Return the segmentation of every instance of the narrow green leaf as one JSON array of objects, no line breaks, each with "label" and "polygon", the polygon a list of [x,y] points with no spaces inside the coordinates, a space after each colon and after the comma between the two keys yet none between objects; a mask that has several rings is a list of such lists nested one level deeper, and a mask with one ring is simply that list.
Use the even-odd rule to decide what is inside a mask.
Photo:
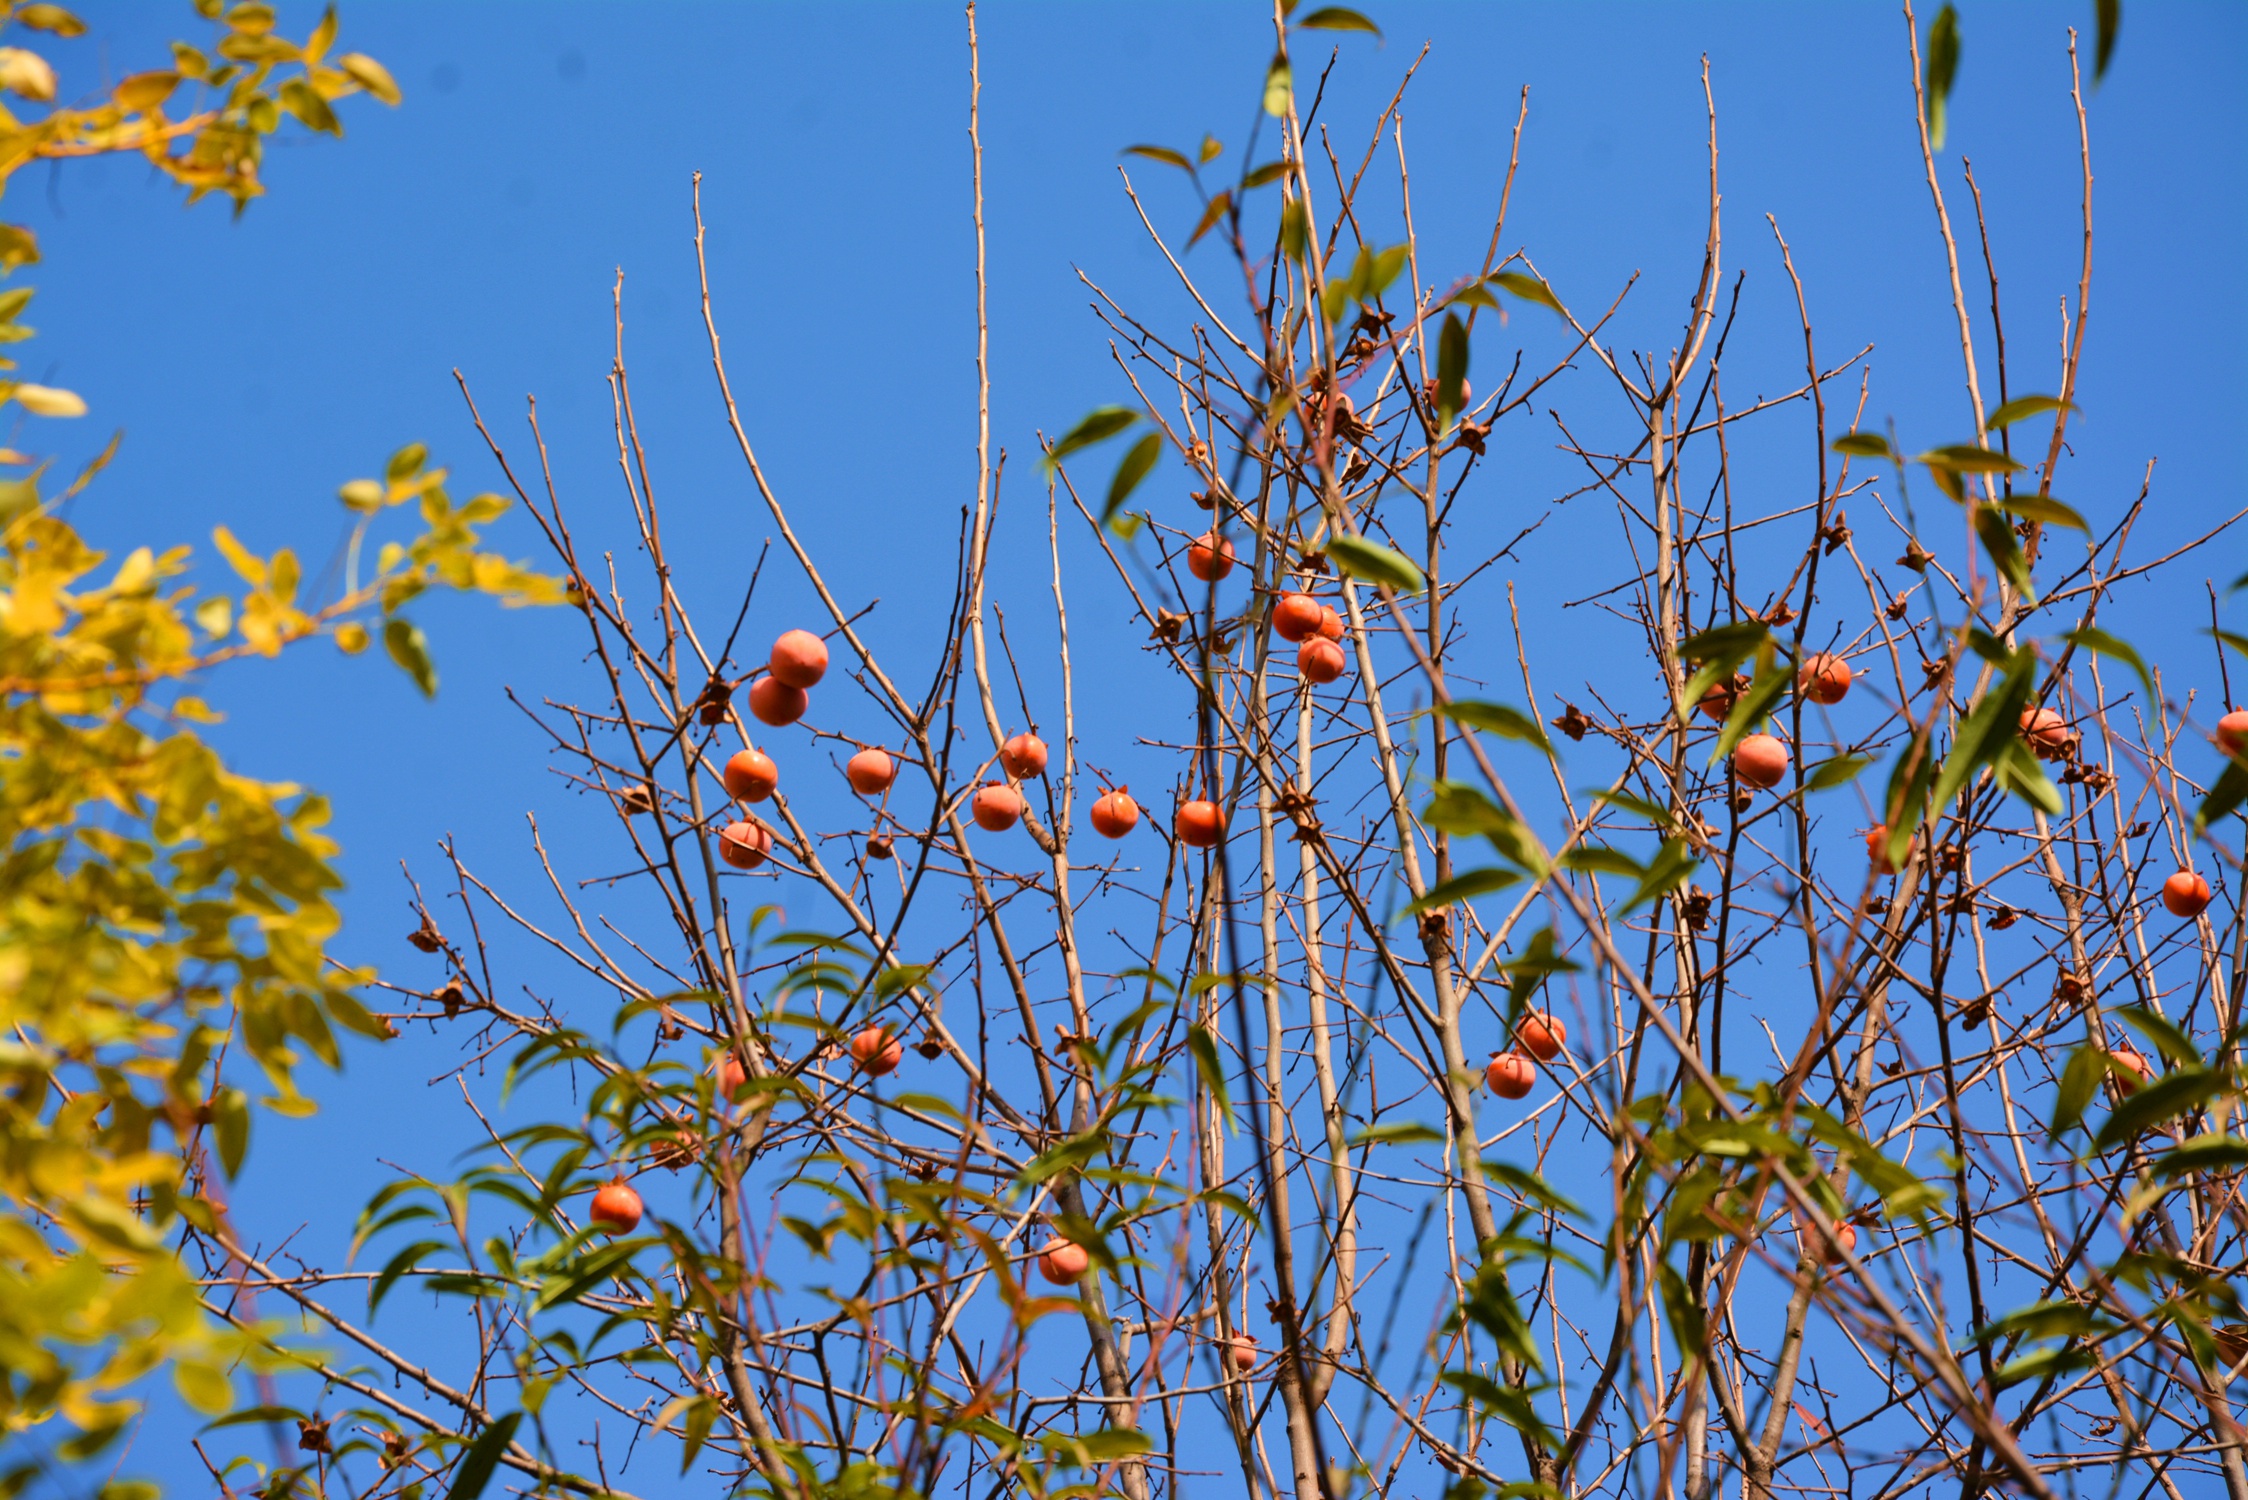
[{"label": "narrow green leaf", "polygon": [[1189,249],[1213,227],[1217,224],[1231,206],[1233,197],[1229,189],[1218,193],[1209,200],[1199,221],[1185,243],[1185,248]]},{"label": "narrow green leaf", "polygon": [[385,623],[383,635],[386,650],[392,659],[407,672],[425,697],[433,697],[438,687],[438,676],[428,654],[426,640],[419,628],[403,617],[394,616]]},{"label": "narrow green leaf", "polygon": [[1103,511],[1103,523],[1110,521],[1159,459],[1164,444],[1160,433],[1151,431],[1143,435],[1127,452],[1119,464],[1111,483]]},{"label": "narrow green leaf", "polygon": [[1974,528],[1997,569],[2025,599],[2035,601],[2028,563],[2019,546],[2012,526],[1998,510],[1986,505],[1977,505],[1974,514]]},{"label": "narrow green leaf", "polygon": [[2008,401],[1990,413],[1985,422],[1986,430],[1997,431],[2030,417],[2063,409],[2078,411],[2074,403],[2065,403],[2054,397],[2043,395],[2030,395]]},{"label": "narrow green leaf", "polygon": [[2157,1158],[2150,1169],[2158,1179],[2171,1180],[2194,1172],[2234,1170],[2248,1165],[2248,1139],[2221,1133],[2206,1133],[2188,1139]]},{"label": "narrow green leaf", "polygon": [[1292,95],[1292,72],[1286,54],[1276,54],[1268,69],[1263,92],[1263,108],[1267,114],[1277,118],[1287,113]]},{"label": "narrow green leaf", "polygon": [[1553,749],[1543,727],[1527,714],[1510,706],[1482,701],[1462,700],[1438,707],[1437,712],[1447,718],[1475,729],[1532,744],[1550,755]]},{"label": "narrow green leaf", "polygon": [[1945,141],[1949,98],[1955,79],[1961,51],[1955,8],[1947,2],[1932,23],[1928,41],[1924,88],[1926,122],[1931,148],[1940,151]]},{"label": "narrow green leaf", "polygon": [[2135,1029],[2174,1065],[2199,1067],[2203,1065],[2204,1060],[2199,1050],[2185,1033],[2171,1021],[2138,1005],[2120,1008],[2115,1014]]},{"label": "narrow green leaf", "polygon": [[1331,538],[1326,545],[1326,553],[1344,573],[1352,577],[1387,586],[1399,594],[1417,594],[1425,588],[1425,579],[1418,568],[1400,553],[1355,535],[1343,534]]},{"label": "narrow green leaf", "polygon": [[1256,167],[1245,176],[1240,185],[1243,191],[1253,190],[1281,179],[1288,174],[1290,167],[1284,160],[1275,160]]},{"label": "narrow green leaf", "polygon": [[1945,445],[1916,456],[1916,461],[1933,469],[1961,473],[1987,473],[2008,474],[2022,471],[2026,466],[2006,454],[1973,444]]},{"label": "narrow green leaf", "polygon": [[1995,503],[1999,508],[2015,516],[2043,524],[2059,525],[2082,532],[2088,532],[2088,525],[2082,516],[2070,506],[2051,498],[2029,494],[2018,494],[2009,496],[2002,495]]},{"label": "narrow green leaf", "polygon": [[1446,1138],[1442,1132],[1428,1125],[1416,1122],[1391,1122],[1373,1126],[1351,1137],[1349,1143],[1353,1147],[1380,1144],[1417,1145],[1442,1143]]},{"label": "narrow green leaf", "polygon": [[1148,144],[1129,146],[1123,154],[1134,155],[1177,167],[1192,173],[1195,165],[1184,154],[1166,147]]},{"label": "narrow green leaf", "polygon": [[1647,868],[1639,884],[1619,910],[1625,914],[1676,889],[1690,877],[1698,862],[1684,838],[1667,840],[1657,857]]},{"label": "narrow green leaf", "polygon": [[2094,626],[2084,626],[2065,634],[2062,638],[2066,642],[2125,663],[2134,671],[2150,699],[2155,695],[2155,688],[2149,671],[2139,654],[2130,644]]},{"label": "narrow green leaf", "polygon": [[2248,800],[2248,766],[2237,760],[2227,766],[2209,792],[2196,814],[2196,829],[2206,829]]},{"label": "narrow green leaf", "polygon": [[1381,32],[1377,26],[1358,12],[1347,8],[1330,6],[1313,12],[1296,23],[1300,28],[1367,32],[1380,38]]},{"label": "narrow green leaf", "polygon": [[2221,1069],[2181,1067],[2139,1088],[2122,1100],[2095,1136],[2095,1146],[2102,1152],[2132,1141],[2144,1132],[2229,1091],[2228,1077]]},{"label": "narrow green leaf", "polygon": [[485,1490],[522,1419],[522,1412],[507,1413],[486,1427],[469,1447],[457,1470],[452,1484],[447,1493],[447,1500],[476,1500]]},{"label": "narrow green leaf", "polygon": [[1424,894],[1408,906],[1407,915],[1446,906],[1506,889],[1520,882],[1522,876],[1515,871],[1492,867],[1465,872],[1428,888]]},{"label": "narrow green leaf", "polygon": [[1794,682],[1794,673],[1787,663],[1775,659],[1759,671],[1749,687],[1735,703],[1723,727],[1709,763],[1713,765],[1731,754],[1739,744],[1765,717],[1770,707]]},{"label": "narrow green leaf", "polygon": [[1843,455],[1890,459],[1896,458],[1895,450],[1886,435],[1870,431],[1854,431],[1835,439],[1830,445],[1833,451]]},{"label": "narrow green leaf", "polygon": [[2119,33],[2121,0],[2095,0],[2096,39],[2095,60],[2095,85],[2103,80]]},{"label": "narrow green leaf", "polygon": [[1220,1115],[1230,1129],[1235,1127],[1223,1068],[1214,1041],[1208,1028],[1197,1025],[1189,1027],[1187,1037],[1188,1047],[1203,1081]]},{"label": "narrow green leaf", "polygon": [[1465,388],[1469,360],[1468,337],[1465,324],[1455,313],[1447,313],[1440,330],[1437,384],[1438,431],[1446,430],[1465,405]]},{"label": "narrow green leaf", "polygon": [[1563,853],[1556,862],[1563,868],[1578,872],[1609,874],[1637,881],[1644,877],[1646,870],[1639,862],[1621,851],[1610,847],[1594,845],[1580,845]]},{"label": "narrow green leaf", "polygon": [[1042,461],[1049,470],[1075,452],[1098,443],[1128,428],[1139,417],[1136,410],[1122,406],[1104,406],[1090,412],[1056,443]]},{"label": "narrow green leaf", "polygon": [[1868,757],[1841,755],[1819,763],[1808,775],[1806,785],[1809,792],[1818,792],[1849,784],[1873,762]]},{"label": "narrow green leaf", "polygon": [[250,1125],[248,1097],[240,1088],[225,1086],[216,1091],[211,1100],[212,1123],[222,1167],[229,1181],[237,1177],[246,1156]]},{"label": "narrow green leaf", "polygon": [[1496,273],[1488,279],[1520,298],[1546,307],[1566,317],[1565,309],[1548,284],[1539,278],[1525,273],[1505,271]]}]

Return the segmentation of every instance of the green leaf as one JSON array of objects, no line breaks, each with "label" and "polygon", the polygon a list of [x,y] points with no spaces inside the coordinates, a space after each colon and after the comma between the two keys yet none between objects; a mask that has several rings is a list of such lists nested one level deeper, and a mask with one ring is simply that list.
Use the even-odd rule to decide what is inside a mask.
[{"label": "green leaf", "polygon": [[2157,1179],[2170,1180],[2195,1172],[2234,1170],[2248,1165],[2248,1139],[2224,1133],[2207,1133],[2187,1139],[2157,1158],[2150,1169]]},{"label": "green leaf", "polygon": [[1524,1196],[1552,1211],[1579,1218],[1585,1217],[1584,1210],[1570,1199],[1554,1190],[1541,1175],[1513,1164],[1483,1156],[1479,1165],[1486,1176],[1513,1188]]},{"label": "green leaf", "polygon": [[457,1470],[452,1484],[447,1493],[447,1500],[477,1500],[489,1483],[522,1418],[522,1412],[509,1412],[487,1426],[469,1447]]},{"label": "green leaf", "polygon": [[1326,544],[1326,553],[1346,575],[1388,587],[1400,594],[1417,594],[1425,588],[1425,579],[1419,569],[1400,553],[1356,535],[1342,534],[1332,537]]},{"label": "green leaf", "polygon": [[1998,510],[1986,505],[1976,505],[1974,515],[1974,528],[1997,569],[2025,599],[2035,601],[2028,562],[2018,546],[2012,526]]},{"label": "green leaf", "polygon": [[2030,494],[2001,495],[1994,503],[1998,508],[2018,517],[2044,524],[2059,525],[2082,532],[2088,532],[2088,525],[2082,516],[2070,506],[2051,498]]},{"label": "green leaf", "polygon": [[1957,473],[1986,473],[2009,474],[2023,471],[2025,465],[2006,454],[1973,444],[1945,445],[1916,456],[1916,460],[1932,469]]},{"label": "green leaf", "polygon": [[2248,800],[2248,766],[2236,760],[2226,767],[2196,813],[2196,829],[2205,829]]},{"label": "green leaf", "polygon": [[1635,880],[1643,878],[1646,869],[1637,861],[1618,849],[1595,845],[1580,845],[1563,853],[1557,861],[1560,867],[1578,872],[1611,874]]},{"label": "green leaf", "polygon": [[1945,141],[1949,97],[1955,78],[1961,51],[1956,12],[1948,2],[1938,14],[1929,33],[1924,91],[1926,122],[1931,148],[1940,151]]},{"label": "green leaf", "polygon": [[250,1125],[248,1098],[241,1089],[227,1086],[216,1091],[211,1100],[212,1123],[222,1167],[229,1181],[237,1177],[246,1156]]},{"label": "green leaf", "polygon": [[1042,462],[1049,471],[1063,459],[1080,450],[1098,443],[1124,430],[1137,420],[1138,414],[1134,409],[1121,406],[1104,406],[1089,413],[1054,445]]},{"label": "green leaf", "polygon": [[1502,271],[1495,274],[1488,279],[1518,297],[1546,307],[1566,317],[1565,309],[1548,284],[1538,277],[1520,272]]},{"label": "green leaf", "polygon": [[1103,510],[1104,524],[1113,518],[1125,501],[1156,463],[1162,452],[1163,442],[1160,434],[1152,431],[1143,435],[1128,451],[1115,472]]},{"label": "green leaf", "polygon": [[1199,161],[1205,165],[1223,152],[1222,144],[1213,136],[1206,134],[1199,149]]},{"label": "green leaf", "polygon": [[1154,1444],[1146,1434],[1137,1430],[1108,1428],[1092,1433],[1079,1435],[1076,1440],[1088,1458],[1096,1462],[1111,1462],[1153,1451]]},{"label": "green leaf", "polygon": [[1935,785],[1934,799],[1938,807],[1949,803],[1969,782],[1979,769],[1995,760],[2003,748],[2018,739],[2018,720],[2033,687],[2034,653],[2026,650],[2018,652],[1999,681],[1993,684],[1962,723]]},{"label": "green leaf", "polygon": [[1659,828],[1669,826],[1672,817],[1666,807],[1618,788],[1595,788],[1582,789],[1581,794],[1595,802],[1615,807],[1645,819]]},{"label": "green leaf", "polygon": [[2171,1021],[2138,1005],[2119,1009],[2115,1014],[2144,1037],[2173,1064],[2199,1067],[2205,1060],[2189,1036]]},{"label": "green leaf", "polygon": [[1391,1122],[1372,1126],[1352,1137],[1349,1142],[1353,1148],[1377,1144],[1421,1145],[1442,1143],[1446,1138],[1442,1132],[1428,1125],[1416,1122]]},{"label": "green leaf", "polygon": [[1188,1028],[1187,1043],[1203,1082],[1218,1110],[1230,1129],[1235,1125],[1224,1072],[1212,1035],[1207,1027],[1196,1025]]},{"label": "green leaf", "polygon": [[1641,905],[1670,892],[1687,880],[1699,862],[1684,839],[1667,840],[1659,854],[1647,868],[1638,886],[1619,910],[1627,914]]},{"label": "green leaf", "polygon": [[1993,1372],[1993,1385],[2003,1388],[2033,1380],[2043,1380],[2094,1366],[2098,1359],[2091,1351],[2073,1345],[2065,1344],[2022,1355],[1999,1366]]},{"label": "green leaf", "polygon": [[1686,688],[1682,712],[1690,715],[1703,696],[1722,679],[1730,677],[1740,664],[1758,651],[1770,637],[1770,626],[1761,620],[1750,619],[1732,622],[1697,633],[1679,644],[1681,660],[1699,666]]},{"label": "green leaf", "polygon": [[931,964],[886,966],[875,978],[870,988],[871,997],[878,1003],[901,991],[921,985],[932,971]]},{"label": "green leaf", "polygon": [[2009,400],[1989,414],[1985,422],[1986,430],[1997,431],[2033,416],[2064,409],[2074,412],[2080,410],[2072,403],[2065,403],[2054,397],[2043,395],[2032,395]]},{"label": "green leaf", "polygon": [[1500,854],[1537,878],[1543,878],[1548,868],[1545,852],[1527,828],[1475,788],[1464,783],[1440,782],[1433,784],[1434,796],[1422,815],[1425,823],[1442,831],[1462,835],[1480,835],[1489,839]]},{"label": "green leaf", "polygon": [[1140,144],[1125,148],[1124,154],[1134,155],[1162,163],[1172,165],[1192,173],[1196,166],[1184,154],[1166,147],[1149,144]]},{"label": "green leaf", "polygon": [[1231,190],[1222,190],[1209,200],[1199,221],[1185,243],[1185,247],[1189,249],[1223,217],[1232,204]]},{"label": "green leaf", "polygon": [[1457,700],[1435,709],[1440,715],[1478,730],[1529,743],[1551,755],[1552,747],[1543,727],[1526,713],[1507,705],[1471,700]]},{"label": "green leaf", "polygon": [[1835,439],[1830,446],[1834,452],[1845,455],[1896,460],[1897,455],[1886,434],[1869,431],[1854,431]]},{"label": "green leaf", "polygon": [[1873,762],[1868,757],[1841,755],[1822,762],[1810,771],[1806,784],[1808,792],[1819,792],[1848,784],[1856,779]]},{"label": "green leaf", "polygon": [[2095,85],[2103,79],[2111,58],[2119,30],[2121,0],[2095,0],[2096,39],[2095,62]]},{"label": "green leaf", "polygon": [[1506,889],[1520,882],[1522,876],[1515,871],[1492,867],[1465,872],[1428,888],[1425,894],[1407,906],[1406,915],[1412,915]]},{"label": "green leaf", "polygon": [[1291,169],[1285,160],[1273,160],[1253,169],[1244,177],[1240,185],[1242,191],[1253,190],[1284,178]]},{"label": "green leaf", "polygon": [[1468,335],[1465,324],[1456,313],[1447,313],[1439,333],[1437,388],[1438,431],[1446,430],[1466,404],[1465,388],[1469,361]]},{"label": "green leaf", "polygon": [[1282,254],[1288,259],[1303,264],[1307,259],[1308,233],[1308,220],[1303,204],[1291,196],[1283,204],[1279,229],[1279,245]]},{"label": "green leaf", "polygon": [[1267,114],[1277,118],[1287,113],[1292,95],[1292,72],[1286,54],[1280,53],[1275,55],[1268,69],[1263,90],[1263,108]]},{"label": "green leaf", "polygon": [[2050,816],[2060,816],[2066,804],[2059,790],[2045,773],[2034,753],[2026,743],[2017,737],[2007,741],[1992,762],[1993,780],[2002,790],[2027,800]]},{"label": "green leaf", "polygon": [[1377,26],[1358,12],[1347,8],[1329,6],[1313,12],[1296,23],[1300,28],[1345,31],[1361,31],[1380,37],[1381,33]]},{"label": "green leaf", "polygon": [[2121,1101],[2095,1136],[2095,1147],[2103,1152],[2136,1139],[2140,1134],[2229,1091],[2229,1079],[2220,1069],[2185,1067],[2173,1071],[2135,1090]]},{"label": "green leaf", "polygon": [[2084,626],[2065,634],[2061,639],[2071,644],[2123,662],[2134,671],[2150,699],[2155,695],[2155,688],[2149,671],[2139,654],[2130,644],[2096,627]]},{"label": "green leaf", "polygon": [[438,676],[428,654],[425,637],[419,628],[403,617],[393,616],[384,625],[383,637],[386,650],[392,659],[408,673],[425,697],[433,697],[438,687]]}]

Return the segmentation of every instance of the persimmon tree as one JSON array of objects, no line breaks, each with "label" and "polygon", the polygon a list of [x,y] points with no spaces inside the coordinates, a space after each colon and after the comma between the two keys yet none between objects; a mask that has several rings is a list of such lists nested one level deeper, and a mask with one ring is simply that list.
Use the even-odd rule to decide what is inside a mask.
[{"label": "persimmon tree", "polygon": [[[66,504],[120,504],[97,480],[116,442],[73,481],[58,485],[36,453],[0,452],[0,780],[0,1028],[0,1465],[0,1490],[17,1494],[40,1468],[18,1445],[40,1440],[62,1461],[100,1456],[139,1409],[142,1377],[167,1365],[180,1397],[211,1415],[235,1406],[234,1372],[271,1369],[261,1347],[203,1311],[202,1262],[183,1264],[181,1248],[227,1223],[222,1180],[241,1164],[256,1104],[286,1116],[312,1112],[296,1078],[308,1059],[336,1065],[340,1031],[378,1039],[390,1031],[353,994],[372,977],[330,959],[338,879],[319,794],[234,773],[200,731],[218,716],[193,690],[195,680],[322,640],[355,654],[375,639],[429,691],[435,670],[405,606],[427,588],[476,589],[509,604],[562,602],[564,585],[480,548],[478,531],[508,504],[488,494],[457,505],[419,444],[393,454],[382,477],[344,485],[341,501],[357,517],[341,586],[315,599],[292,550],[256,556],[221,526],[213,540],[234,580],[199,579],[189,548],[162,537],[115,557],[93,548],[63,513]],[[203,6],[216,34],[209,52],[179,42],[169,69],[129,76],[88,106],[52,106],[70,82],[37,45],[84,29],[59,6],[10,5],[0,79],[33,118],[0,111],[0,182],[28,163],[134,152],[197,198],[219,192],[241,208],[258,195],[261,143],[290,117],[317,131],[341,133],[333,105],[361,92],[395,104],[399,93],[380,64],[360,54],[335,55],[332,11],[302,44],[284,39],[266,5]],[[85,415],[75,393],[8,379],[0,398],[41,419]],[[29,230],[0,225],[0,261],[12,272],[40,258]],[[23,341],[29,286],[0,294],[0,341]]]},{"label": "persimmon tree", "polygon": [[[1956,427],[1901,440],[1868,353],[1821,347],[1818,280],[1771,221],[1728,237],[1710,81],[1706,234],[1672,348],[1634,352],[1608,332],[1636,288],[1590,288],[1508,243],[1507,206],[1530,115],[1523,95],[1481,258],[1446,266],[1413,229],[1405,78],[1373,121],[1327,121],[1305,43],[1365,18],[1280,5],[1248,145],[1132,146],[1126,192],[1178,280],[1168,308],[1135,308],[1089,279],[1119,397],[1007,464],[988,415],[979,60],[970,10],[969,197],[976,223],[978,422],[948,607],[903,658],[877,650],[852,581],[810,551],[729,378],[697,194],[694,239],[715,390],[751,503],[825,617],[783,619],[757,592],[698,599],[671,564],[702,520],[668,512],[632,395],[619,284],[610,503],[566,509],[534,406],[520,441],[462,392],[506,486],[537,520],[585,632],[587,686],[524,685],[558,772],[609,830],[603,861],[512,892],[451,843],[410,889],[423,968],[360,991],[395,1043],[447,1055],[481,1137],[465,1172],[426,1162],[369,1202],[346,1266],[270,1256],[212,1217],[184,1237],[210,1312],[285,1377],[295,1454],[205,1453],[224,1485],[314,1494],[644,1493],[681,1484],[771,1495],[1166,1494],[1213,1482],[1261,1495],[2062,1494],[2103,1469],[2163,1495],[2248,1494],[2232,1385],[2242,1365],[2241,864],[2248,716],[2192,687],[2101,622],[2130,589],[2189,578],[2237,513],[2146,557],[2131,549],[2152,492],[2057,499],[2091,326],[2092,141],[2073,33],[2052,54],[2081,169],[2082,265],[2056,360],[2009,352],[1979,192],[1941,151],[1957,21],[1904,19],[1893,67],[1932,205],[1918,251],[1942,258],[1961,360]],[[1520,626],[1509,579],[1544,547],[1611,556],[1602,649],[1569,648]],[[1742,402],[1722,376],[1746,275],[1784,285],[1802,372],[1792,389]],[[1144,652],[1163,670],[1135,745],[1079,736],[1079,676]],[[1548,441],[1543,405],[1584,476],[1565,496],[1527,496],[1489,457],[1500,442]],[[1504,548],[1463,550],[1458,504],[1498,495],[1525,517]],[[1004,516],[1040,534],[1051,569],[1007,578],[989,565]],[[1752,447],[1788,480],[1735,494],[1735,458]],[[300,1320],[275,1329],[226,1300],[243,1289]]]}]

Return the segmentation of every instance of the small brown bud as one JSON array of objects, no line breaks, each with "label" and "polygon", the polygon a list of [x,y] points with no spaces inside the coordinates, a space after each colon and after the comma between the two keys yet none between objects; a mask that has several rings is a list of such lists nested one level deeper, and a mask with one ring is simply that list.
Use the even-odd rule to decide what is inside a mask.
[{"label": "small brown bud", "polygon": [[444,939],[424,911],[420,927],[407,935],[407,941],[423,953],[434,953],[444,948]]},{"label": "small brown bud", "polygon": [[915,1044],[915,1049],[924,1059],[933,1060],[943,1055],[945,1048],[943,1043],[933,1031],[924,1035],[921,1041]]},{"label": "small brown bud", "polygon": [[617,795],[616,800],[620,810],[626,816],[644,815],[654,811],[655,801],[646,786],[633,785],[625,788]]},{"label": "small brown bud", "polygon": [[892,857],[894,850],[893,842],[888,836],[878,833],[867,838],[864,846],[866,858],[878,860],[886,860]]},{"label": "small brown bud", "polygon": [[1901,619],[1906,614],[1909,603],[1909,593],[1900,591],[1884,609],[1885,616],[1891,620]]},{"label": "small brown bud", "polygon": [[1581,741],[1589,729],[1593,727],[1593,721],[1574,704],[1565,704],[1565,713],[1550,722],[1552,726],[1559,729],[1573,741]]},{"label": "small brown bud", "polygon": [[457,979],[449,981],[432,996],[443,1008],[447,1018],[456,1018],[466,1003],[466,996],[462,986]]},{"label": "small brown bud", "polygon": [[298,1418],[299,1434],[297,1445],[300,1451],[324,1455],[332,1453],[330,1441],[326,1422]]},{"label": "small brown bud", "polygon": [[1897,560],[1897,565],[1908,568],[1915,572],[1922,572],[1933,558],[1933,554],[1922,548],[1916,539],[1909,541],[1907,553]]}]

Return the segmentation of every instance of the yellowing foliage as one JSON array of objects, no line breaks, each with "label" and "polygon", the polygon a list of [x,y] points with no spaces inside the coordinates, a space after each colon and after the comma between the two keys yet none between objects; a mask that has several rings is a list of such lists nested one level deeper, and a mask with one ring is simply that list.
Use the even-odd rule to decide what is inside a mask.
[{"label": "yellowing foliage", "polygon": [[[482,592],[511,605],[564,602],[561,583],[479,548],[478,529],[507,507],[491,494],[455,506],[419,444],[393,455],[381,479],[346,484],[341,500],[357,517],[340,594],[325,601],[305,597],[303,566],[289,549],[259,557],[221,526],[212,540],[242,586],[232,592],[199,587],[185,546],[139,546],[117,560],[91,547],[58,510],[107,463],[106,453],[65,490],[48,491],[42,462],[0,449],[0,543],[0,1181],[0,1440],[59,1417],[78,1430],[55,1450],[66,1459],[98,1453],[136,1409],[123,1390],[165,1363],[188,1403],[217,1413],[233,1400],[227,1370],[275,1356],[205,1316],[203,1291],[173,1251],[184,1231],[217,1232],[224,1211],[207,1187],[211,1151],[230,1175],[246,1152],[253,1093],[281,1113],[309,1113],[296,1073],[308,1057],[335,1066],[339,1031],[385,1033],[350,992],[371,976],[333,964],[325,949],[338,924],[326,801],[297,787],[234,774],[195,728],[216,717],[179,682],[244,655],[270,656],[321,635],[356,653],[379,628],[393,657],[429,692],[436,680],[419,631],[398,611],[432,586]],[[313,130],[341,133],[330,103],[360,91],[397,103],[396,85],[372,58],[328,58],[337,28],[331,11],[302,45],[276,35],[269,6],[237,4],[221,20],[216,56],[177,43],[172,69],[129,76],[100,104],[23,119],[0,107],[0,181],[30,161],[137,151],[198,197],[220,190],[241,207],[257,194],[259,143],[289,114]],[[41,104],[67,86],[35,51],[0,46],[0,88]],[[41,417],[79,416],[86,404],[71,392],[0,380],[0,396]],[[362,545],[383,515],[412,507],[420,529],[383,545],[362,577]],[[66,36],[84,28],[57,6],[10,6],[4,21]],[[38,257],[30,232],[0,225],[0,275]],[[19,321],[32,291],[0,293],[0,343],[31,336]],[[0,1471],[0,1492],[12,1492],[22,1475]]]}]

